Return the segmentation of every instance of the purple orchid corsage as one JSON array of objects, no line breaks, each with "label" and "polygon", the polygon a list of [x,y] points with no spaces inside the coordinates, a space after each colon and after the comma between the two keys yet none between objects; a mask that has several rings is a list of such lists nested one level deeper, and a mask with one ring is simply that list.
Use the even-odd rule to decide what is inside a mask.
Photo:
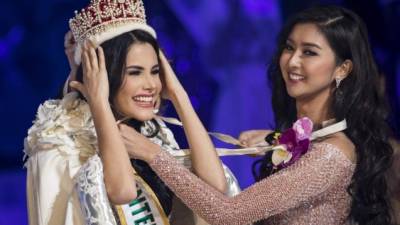
[{"label": "purple orchid corsage", "polygon": [[312,133],[313,123],[308,117],[304,117],[299,119],[293,124],[292,128],[287,129],[278,136],[274,144],[282,148],[275,149],[272,155],[272,163],[278,170],[289,166],[299,159],[303,155],[308,151],[311,143],[310,139]]}]

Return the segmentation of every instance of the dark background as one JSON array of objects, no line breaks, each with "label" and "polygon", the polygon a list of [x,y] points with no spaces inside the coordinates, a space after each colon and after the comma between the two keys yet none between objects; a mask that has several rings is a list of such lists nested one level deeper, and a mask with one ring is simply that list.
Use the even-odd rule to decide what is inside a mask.
[{"label": "dark background", "polygon": [[[293,13],[315,4],[334,4],[346,6],[359,14],[367,24],[373,49],[380,69],[387,79],[386,88],[393,111],[393,115],[390,122],[397,135],[400,127],[399,115],[400,91],[400,59],[399,53],[400,1],[396,0],[317,1],[237,0],[145,0],[148,22],[157,32],[162,47],[173,62],[176,72],[190,95],[191,100],[203,122],[209,131],[221,132],[236,136],[243,130],[274,127],[266,78],[266,67],[274,49],[276,35],[284,21]],[[88,1],[56,0],[0,1],[0,116],[2,127],[0,131],[0,224],[27,224],[25,188],[25,171],[23,167],[23,140],[34,119],[37,108],[40,103],[55,96],[62,85],[69,71],[63,47],[63,38],[68,29],[68,19],[73,16],[73,11],[87,5]],[[234,172],[243,188],[253,183],[250,167],[255,158],[244,157],[223,157],[224,161]],[[186,147],[183,134],[180,128],[172,127],[182,147]],[[174,116],[173,108],[168,105],[166,115]],[[218,147],[225,147],[223,143],[215,142]]]}]

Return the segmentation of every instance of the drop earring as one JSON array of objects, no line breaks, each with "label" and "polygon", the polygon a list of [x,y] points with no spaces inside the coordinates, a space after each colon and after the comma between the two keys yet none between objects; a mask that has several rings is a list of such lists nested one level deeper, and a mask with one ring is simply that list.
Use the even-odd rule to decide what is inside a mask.
[{"label": "drop earring", "polygon": [[156,114],[159,112],[160,103],[160,99],[158,98],[155,102],[154,106],[153,113]]},{"label": "drop earring", "polygon": [[340,84],[342,80],[342,78],[341,77],[337,77],[335,78],[336,84],[336,88],[339,88]]}]

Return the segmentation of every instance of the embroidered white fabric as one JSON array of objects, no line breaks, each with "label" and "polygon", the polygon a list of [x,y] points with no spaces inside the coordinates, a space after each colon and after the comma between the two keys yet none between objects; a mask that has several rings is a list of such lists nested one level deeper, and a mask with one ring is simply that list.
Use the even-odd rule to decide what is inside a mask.
[{"label": "embroidered white fabric", "polygon": [[87,161],[81,168],[78,172],[75,179],[76,183],[76,189],[78,193],[81,208],[84,218],[86,225],[118,225],[114,217],[107,195],[104,182],[103,169],[102,162],[98,155],[95,155],[90,158]]}]

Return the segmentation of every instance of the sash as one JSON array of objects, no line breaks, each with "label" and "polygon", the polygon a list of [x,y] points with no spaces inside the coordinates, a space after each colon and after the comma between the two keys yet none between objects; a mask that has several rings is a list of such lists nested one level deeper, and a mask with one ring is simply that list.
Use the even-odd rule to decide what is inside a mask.
[{"label": "sash", "polygon": [[135,173],[136,186],[137,190],[137,198],[128,204],[122,205],[118,205],[114,206],[116,210],[116,216],[119,221],[120,225],[138,225],[142,224],[161,225],[169,225],[169,220],[164,211],[155,193],[150,187],[139,175]]}]

